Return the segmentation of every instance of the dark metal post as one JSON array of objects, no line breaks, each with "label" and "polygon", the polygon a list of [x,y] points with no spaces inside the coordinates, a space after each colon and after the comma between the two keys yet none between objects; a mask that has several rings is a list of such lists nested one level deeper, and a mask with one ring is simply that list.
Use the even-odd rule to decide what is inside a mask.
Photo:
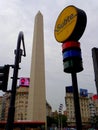
[{"label": "dark metal post", "polygon": [[76,73],[73,73],[71,74],[72,78],[72,82],[73,90],[74,102],[75,112],[76,122],[77,130],[82,130],[82,126],[81,115],[80,109],[79,98],[78,91],[77,78]]},{"label": "dark metal post", "polygon": [[15,58],[14,69],[13,74],[12,87],[11,96],[10,105],[9,109],[8,114],[7,122],[5,130],[13,130],[14,117],[15,111],[15,103],[16,89],[17,84],[18,72],[20,59],[22,54],[20,54],[21,52],[20,46],[21,44],[21,39],[23,43],[24,55],[25,56],[26,56],[25,53],[24,39],[23,34],[24,33],[20,32],[18,38],[17,44],[17,48],[15,52]]},{"label": "dark metal post", "polygon": [[21,130],[25,130],[25,125],[22,125],[21,128]]},{"label": "dark metal post", "polygon": [[60,114],[58,114],[58,129],[60,130]]}]

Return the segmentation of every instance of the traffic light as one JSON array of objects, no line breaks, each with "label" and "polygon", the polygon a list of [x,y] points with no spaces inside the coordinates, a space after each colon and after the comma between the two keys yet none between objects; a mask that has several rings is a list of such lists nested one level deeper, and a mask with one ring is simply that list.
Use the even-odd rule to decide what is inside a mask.
[{"label": "traffic light", "polygon": [[0,66],[0,90],[2,90],[4,92],[8,91],[7,90],[8,79],[9,73],[9,65],[3,65],[5,66]]}]

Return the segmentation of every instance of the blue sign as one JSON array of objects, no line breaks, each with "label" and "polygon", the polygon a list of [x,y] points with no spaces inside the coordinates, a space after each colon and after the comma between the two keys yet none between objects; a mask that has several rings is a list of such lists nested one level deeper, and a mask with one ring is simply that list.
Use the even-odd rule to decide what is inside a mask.
[{"label": "blue sign", "polygon": [[66,93],[73,93],[73,87],[71,86],[67,86],[66,89]]},{"label": "blue sign", "polygon": [[88,90],[86,89],[80,89],[80,96],[85,97],[89,96],[88,95]]}]

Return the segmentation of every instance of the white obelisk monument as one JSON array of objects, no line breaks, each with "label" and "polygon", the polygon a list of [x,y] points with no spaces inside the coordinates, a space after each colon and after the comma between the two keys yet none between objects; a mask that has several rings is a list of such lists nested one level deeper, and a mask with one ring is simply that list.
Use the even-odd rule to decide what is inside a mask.
[{"label": "white obelisk monument", "polygon": [[45,69],[44,52],[44,39],[43,22],[43,17],[40,11],[39,11],[35,17],[34,30],[33,41],[32,56],[31,63],[30,80],[29,94],[28,99],[28,109],[27,114],[28,120],[31,120],[35,122],[45,122],[46,124],[46,100],[45,83]]}]

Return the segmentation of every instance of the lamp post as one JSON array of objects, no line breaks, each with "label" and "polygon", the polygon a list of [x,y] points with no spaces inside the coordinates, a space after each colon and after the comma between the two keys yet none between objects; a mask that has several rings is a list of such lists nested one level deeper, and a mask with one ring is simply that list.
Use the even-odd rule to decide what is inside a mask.
[{"label": "lamp post", "polygon": [[[26,54],[25,48],[24,37],[23,32],[20,32],[18,38],[17,43],[17,47],[15,51],[15,62],[13,68],[14,68],[13,75],[12,84],[11,97],[10,104],[8,112],[8,115],[7,122],[5,130],[13,130],[14,117],[15,111],[15,102],[16,90],[18,75],[19,63],[21,63],[21,56],[24,56],[25,58]],[[23,51],[21,48],[20,50],[21,40],[23,44]],[[22,53],[23,52],[25,53]]]},{"label": "lamp post", "polygon": [[59,107],[59,112],[58,125],[59,129],[62,130],[62,116],[63,104],[60,104]]}]

